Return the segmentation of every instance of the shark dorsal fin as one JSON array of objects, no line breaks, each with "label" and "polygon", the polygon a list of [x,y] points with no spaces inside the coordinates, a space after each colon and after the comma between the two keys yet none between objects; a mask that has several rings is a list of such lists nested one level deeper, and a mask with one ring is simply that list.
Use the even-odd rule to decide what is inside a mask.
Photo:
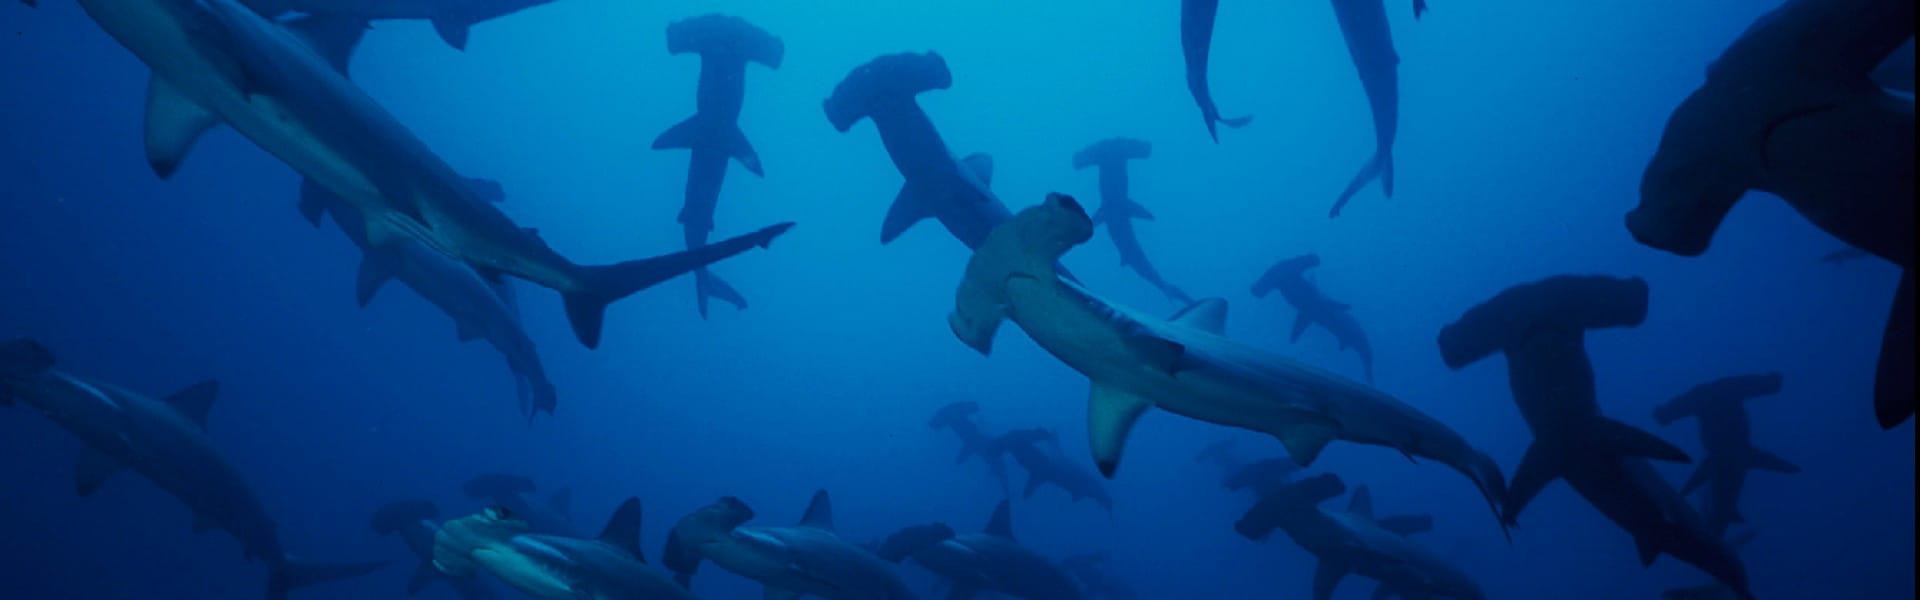
[{"label": "shark dorsal fin", "polygon": [[1009,539],[1014,539],[1010,518],[1010,501],[1004,499],[997,505],[984,530],[986,534]]},{"label": "shark dorsal fin", "polygon": [[1373,507],[1369,490],[1366,485],[1356,486],[1348,508],[1349,513],[1369,519],[1373,518]]},{"label": "shark dorsal fin", "polygon": [[209,380],[194,384],[164,399],[165,403],[203,429],[205,429],[207,416],[219,390],[218,381]]},{"label": "shark dorsal fin", "polygon": [[1225,300],[1218,298],[1207,298],[1198,301],[1179,311],[1171,317],[1170,321],[1205,331],[1217,335],[1224,335],[1227,304]]},{"label": "shark dorsal fin", "polygon": [[600,541],[624,550],[641,563],[646,561],[638,543],[641,522],[641,505],[638,498],[630,497],[620,505],[597,538]]},{"label": "shark dorsal fin", "polygon": [[800,526],[808,527],[831,531],[834,529],[832,514],[831,502],[828,493],[824,489],[815,491],[799,523]]},{"label": "shark dorsal fin", "polygon": [[994,159],[988,153],[973,153],[962,159],[964,164],[982,183],[991,186],[994,172]]}]

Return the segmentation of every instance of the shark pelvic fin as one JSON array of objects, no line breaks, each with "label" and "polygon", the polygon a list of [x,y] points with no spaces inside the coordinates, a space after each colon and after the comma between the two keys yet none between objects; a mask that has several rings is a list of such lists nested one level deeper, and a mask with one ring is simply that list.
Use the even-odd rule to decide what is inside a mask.
[{"label": "shark pelvic fin", "polygon": [[1152,401],[1116,387],[1093,381],[1089,402],[1089,433],[1093,456],[1097,467],[1103,475],[1109,478],[1113,477],[1131,429],[1143,413],[1154,405]]},{"label": "shark pelvic fin", "polygon": [[84,450],[77,464],[75,474],[75,492],[82,497],[90,496],[95,493],[108,477],[124,468],[123,464],[117,459],[103,452],[89,448]]},{"label": "shark pelvic fin", "polygon": [[219,122],[213,114],[186,96],[171,83],[155,75],[150,78],[146,108],[145,141],[147,160],[154,173],[163,179],[170,178],[200,136]]},{"label": "shark pelvic fin", "polygon": [[1338,427],[1333,423],[1322,418],[1308,420],[1285,428],[1274,434],[1283,444],[1294,461],[1301,466],[1309,466],[1328,443],[1337,438]]},{"label": "shark pelvic fin", "polygon": [[392,250],[377,248],[368,248],[364,254],[356,278],[356,299],[361,308],[368,305],[386,281],[393,278],[398,269],[398,258]]}]

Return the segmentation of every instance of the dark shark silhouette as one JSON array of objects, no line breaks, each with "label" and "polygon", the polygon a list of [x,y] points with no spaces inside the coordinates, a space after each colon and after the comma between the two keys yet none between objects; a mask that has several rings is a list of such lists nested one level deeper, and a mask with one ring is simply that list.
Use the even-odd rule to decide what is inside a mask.
[{"label": "dark shark silhouette", "polygon": [[761,582],[765,587],[764,597],[769,600],[793,600],[808,594],[830,600],[914,600],[914,596],[889,562],[865,547],[843,540],[835,531],[830,498],[824,489],[816,492],[796,526],[745,526],[756,515],[748,506],[734,497],[726,497],[681,519],[671,532],[663,562],[683,587],[689,586],[694,572],[703,560],[711,561],[736,574]]},{"label": "dark shark silhouette", "polygon": [[1503,519],[1512,524],[1530,500],[1554,479],[1563,478],[1598,511],[1633,536],[1643,566],[1664,552],[1698,567],[1738,590],[1748,590],[1744,565],[1672,487],[1658,476],[1646,458],[1687,463],[1690,459],[1682,450],[1649,433],[1601,415],[1594,387],[1594,374],[1584,346],[1584,332],[1589,329],[1636,326],[1645,319],[1648,289],[1643,279],[1600,276],[1559,276],[1510,288],[1471,309],[1438,334],[1443,361],[1456,371],[1495,353],[1505,353],[1513,397],[1536,438],[1513,476]]},{"label": "dark shark silhouette", "polygon": [[[1368,100],[1375,128],[1376,151],[1353,177],[1338,197],[1329,212],[1329,217],[1338,217],[1347,203],[1366,184],[1378,179],[1385,197],[1392,197],[1394,188],[1394,171],[1393,146],[1397,135],[1399,92],[1397,77],[1398,56],[1394,48],[1383,0],[1332,0],[1333,9]],[[1425,2],[1416,0],[1414,7],[1416,17],[1425,11]]]},{"label": "dark shark silhouette", "polygon": [[934,52],[883,55],[852,70],[822,105],[829,121],[837,131],[845,132],[862,119],[872,119],[890,158],[906,181],[886,215],[879,240],[885,245],[922,219],[933,218],[941,222],[951,234],[969,248],[977,248],[993,228],[1011,218],[1011,213],[989,189],[992,171],[992,158],[978,153],[961,160],[951,153],[927,114],[918,105],[914,97],[924,91],[950,88],[953,78],[943,58]]},{"label": "dark shark silhouette", "polygon": [[880,555],[896,561],[899,557],[911,557],[917,563],[949,580],[953,586],[947,600],[970,600],[982,593],[995,593],[1025,600],[1078,600],[1083,597],[1072,577],[1057,564],[1015,540],[1010,519],[1010,503],[1004,500],[999,503],[983,532],[957,535],[941,523],[907,528],[889,537]]},{"label": "dark shark silhouette", "polygon": [[1186,67],[1186,77],[1188,88],[1200,110],[1202,118],[1211,139],[1218,143],[1217,124],[1225,124],[1231,128],[1241,128],[1252,121],[1251,115],[1230,118],[1222,117],[1212,97],[1208,80],[1208,69],[1211,41],[1218,8],[1218,0],[1182,0],[1180,25],[1182,49]]},{"label": "dark shark silhouette", "polygon": [[19,401],[36,409],[86,443],[75,474],[75,492],[90,497],[113,474],[130,468],[185,504],[194,513],[192,529],[196,532],[212,529],[227,531],[242,547],[246,557],[265,561],[269,569],[266,599],[284,599],[291,589],[367,574],[385,566],[384,562],[345,564],[320,563],[295,558],[284,549],[275,524],[245,478],[206,436],[206,419],[220,388],[216,381],[201,382],[160,400],[109,383],[57,370],[51,351],[31,340],[19,339],[0,343],[0,408]]},{"label": "dark shark silhouette", "polygon": [[1051,484],[1067,493],[1075,503],[1083,497],[1092,499],[1109,511],[1113,510],[1112,499],[1098,476],[1084,465],[1068,459],[1059,447],[1057,436],[1049,429],[1032,428],[1011,431],[993,439],[988,447],[992,453],[1011,455],[1029,474],[1022,498],[1029,498],[1044,485]]},{"label": "dark shark silhouette", "polygon": [[1642,244],[1688,257],[1704,253],[1729,210],[1751,189],[1778,195],[1816,226],[1848,244],[1899,265],[1904,270],[1884,329],[1874,391],[1875,416],[1886,429],[1907,421],[1915,413],[1914,263],[1915,129],[1913,100],[1893,95],[1871,79],[1873,71],[1914,35],[1915,4],[1910,0],[1790,0],[1757,20],[1709,67],[1705,83],[1675,109],[1642,178],[1639,205],[1625,217],[1627,230]]},{"label": "dark shark silhouette", "polygon": [[[696,53],[702,58],[696,101],[696,114],[663,133],[653,143],[653,149],[691,149],[683,210],[679,215],[688,249],[704,246],[713,228],[714,214],[730,158],[758,177],[764,174],[760,159],[736,123],[744,102],[745,71],[749,61],[779,69],[785,49],[780,39],[739,18],[720,15],[704,15],[671,23],[666,34],[670,54]],[[748,303],[742,295],[705,268],[694,271],[698,312],[704,318],[708,313],[708,298],[718,298],[743,310]]]},{"label": "dark shark silhouette", "polygon": [[978,403],[970,401],[958,401],[944,406],[929,420],[928,425],[932,429],[950,428],[960,439],[962,445],[954,462],[963,463],[968,457],[977,457],[986,464],[993,477],[1003,490],[1010,489],[1006,466],[1002,454],[992,451],[991,444],[992,440],[972,417],[980,411]]},{"label": "dark shark silhouette", "polygon": [[1334,336],[1341,350],[1352,348],[1361,360],[1366,380],[1371,382],[1373,378],[1373,359],[1371,346],[1357,320],[1352,316],[1350,306],[1327,297],[1315,284],[1306,278],[1305,271],[1320,265],[1320,258],[1315,254],[1308,254],[1281,261],[1270,268],[1253,285],[1250,292],[1259,299],[1276,290],[1296,310],[1297,315],[1290,333],[1289,342],[1296,342],[1309,326],[1317,323]]},{"label": "dark shark silhouette", "polygon": [[1151,155],[1151,144],[1143,140],[1117,137],[1096,142],[1076,153],[1073,158],[1073,165],[1076,170],[1097,166],[1101,204],[1092,216],[1095,225],[1104,224],[1115,245],[1123,267],[1131,267],[1143,278],[1177,303],[1183,306],[1193,303],[1191,297],[1166,280],[1148,258],[1141,246],[1132,221],[1136,219],[1154,220],[1153,215],[1133,199],[1129,191],[1127,161],[1145,159]]},{"label": "dark shark silhouette", "polygon": [[1699,421],[1701,440],[1707,452],[1681,490],[1681,494],[1690,494],[1705,484],[1708,492],[1703,514],[1712,532],[1723,536],[1731,524],[1746,522],[1737,507],[1748,471],[1757,469],[1791,474],[1801,471],[1797,466],[1752,444],[1750,419],[1744,403],[1755,397],[1779,393],[1782,382],[1782,374],[1771,372],[1762,374],[1731,376],[1696,386],[1655,409],[1654,416],[1663,426],[1691,416]]}]

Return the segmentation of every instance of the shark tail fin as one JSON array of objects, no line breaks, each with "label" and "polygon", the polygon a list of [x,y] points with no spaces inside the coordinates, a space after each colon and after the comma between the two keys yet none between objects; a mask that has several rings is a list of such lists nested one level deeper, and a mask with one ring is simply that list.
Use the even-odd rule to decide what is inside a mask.
[{"label": "shark tail fin", "polygon": [[747,170],[757,176],[764,176],[763,168],[756,151],[736,124],[700,114],[695,115],[673,126],[656,138],[651,147],[656,150],[681,148],[686,149],[698,148],[722,151],[728,156],[736,160]]},{"label": "shark tail fin", "polygon": [[744,310],[747,306],[747,300],[734,288],[707,269],[701,269],[695,272],[696,280],[696,296],[699,313],[704,320],[708,314],[708,302],[710,298],[717,299],[732,305],[738,310]]},{"label": "shark tail fin", "polygon": [[285,556],[270,574],[266,596],[268,600],[284,600],[290,590],[369,574],[386,566],[386,561],[354,563],[331,563],[311,562]]},{"label": "shark tail fin", "polygon": [[1384,172],[1390,168],[1391,157],[1384,153],[1377,153],[1368,160],[1350,180],[1346,187],[1340,194],[1331,208],[1329,214],[1330,218],[1338,217],[1345,206],[1358,191],[1373,180],[1381,178]]},{"label": "shark tail fin", "polygon": [[437,506],[429,500],[403,500],[388,503],[377,510],[371,520],[370,525],[375,533],[383,536],[392,534],[410,524],[438,517],[439,513]]},{"label": "shark tail fin", "polygon": [[671,254],[610,265],[582,267],[581,288],[566,293],[564,297],[565,309],[577,337],[587,348],[596,348],[600,340],[605,308],[615,301],[674,277],[696,270],[756,247],[767,247],[773,239],[792,227],[793,223],[781,223],[755,232],[727,239],[716,243]]}]

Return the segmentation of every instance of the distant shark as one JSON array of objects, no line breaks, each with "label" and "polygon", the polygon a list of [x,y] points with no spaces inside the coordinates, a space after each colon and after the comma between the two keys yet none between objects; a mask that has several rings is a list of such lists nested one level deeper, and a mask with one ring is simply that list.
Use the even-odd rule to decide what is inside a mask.
[{"label": "distant shark", "polygon": [[1515,472],[1503,517],[1511,525],[1531,499],[1555,479],[1563,478],[1598,511],[1633,536],[1643,566],[1665,553],[1698,567],[1746,594],[1748,577],[1739,558],[1711,532],[1703,520],[1645,459],[1688,462],[1685,452],[1654,435],[1601,414],[1594,386],[1594,374],[1583,343],[1587,329],[1637,326],[1646,317],[1648,289],[1644,279],[1601,276],[1560,276],[1509,288],[1475,307],[1441,330],[1438,340],[1443,362],[1456,371],[1495,353],[1505,353],[1514,400],[1536,438]]},{"label": "distant shark", "polygon": [[1270,495],[1286,484],[1300,470],[1300,466],[1290,458],[1283,457],[1263,459],[1249,462],[1234,452],[1238,442],[1231,437],[1207,445],[1195,458],[1196,462],[1210,463],[1222,470],[1222,486],[1232,492],[1251,490],[1256,498]]},{"label": "distant shark", "polygon": [[[1369,102],[1375,128],[1376,148],[1374,154],[1353,177],[1332,206],[1329,217],[1338,217],[1344,207],[1363,186],[1377,179],[1385,196],[1391,197],[1394,189],[1394,161],[1392,152],[1397,133],[1399,90],[1397,80],[1398,55],[1394,49],[1383,0],[1332,0],[1333,9]],[[1416,1],[1414,10],[1417,18],[1425,9],[1424,2]]]},{"label": "distant shark", "polygon": [[1231,128],[1241,128],[1252,121],[1251,115],[1230,118],[1222,117],[1212,97],[1208,80],[1208,67],[1211,42],[1219,0],[1182,0],[1180,29],[1183,54],[1185,61],[1187,86],[1199,108],[1210,138],[1218,143],[1217,124],[1225,124]]},{"label": "distant shark", "polygon": [[1481,600],[1486,597],[1474,579],[1450,564],[1439,555],[1407,540],[1407,536],[1432,529],[1432,516],[1423,514],[1375,518],[1369,491],[1364,485],[1356,489],[1345,512],[1330,512],[1315,506],[1345,491],[1345,485],[1333,474],[1325,474],[1291,483],[1264,497],[1236,523],[1236,530],[1249,539],[1264,540],[1275,528],[1284,531],[1301,547],[1319,558],[1312,584],[1313,600],[1329,600],[1341,579],[1349,573],[1357,573],[1380,582],[1373,598],[1447,598],[1461,600]]},{"label": "distant shark", "polygon": [[1050,483],[1068,494],[1073,502],[1089,497],[1109,511],[1113,509],[1112,499],[1099,478],[1079,463],[1070,460],[1059,450],[1057,437],[1052,430],[1035,428],[1010,431],[992,440],[989,445],[993,452],[1009,454],[1029,473],[1023,496],[1029,499],[1042,485]]},{"label": "distant shark", "polygon": [[491,600],[496,597],[492,589],[475,576],[451,577],[433,568],[434,539],[439,529],[430,521],[439,517],[439,510],[432,502],[421,500],[391,502],[378,509],[370,523],[375,533],[384,536],[398,535],[403,543],[421,559],[407,585],[408,596],[416,595],[434,581],[446,581],[464,600]]},{"label": "distant shark", "polygon": [[961,440],[961,449],[954,462],[961,463],[971,456],[976,456],[987,465],[992,475],[1004,491],[1009,487],[1005,462],[1000,454],[991,452],[989,446],[992,440],[971,417],[979,411],[978,403],[971,401],[958,401],[944,406],[930,419],[928,426],[935,429],[944,428],[952,430]]},{"label": "distant shark", "polygon": [[425,20],[431,23],[436,33],[450,46],[459,50],[465,50],[472,25],[552,2],[554,0],[242,0],[245,4],[264,15],[275,16],[291,13],[348,17],[366,20]]},{"label": "distant shark", "polygon": [[1641,181],[1640,204],[1626,216],[1626,228],[1641,244],[1689,257],[1705,252],[1727,213],[1751,189],[1779,196],[1816,226],[1848,244],[1899,265],[1903,272],[1883,334],[1874,392],[1876,418],[1887,429],[1907,421],[1915,411],[1914,352],[1915,123],[1913,98],[1892,94],[1871,79],[1873,71],[1914,36],[1915,3],[1910,0],[1790,0],[1757,20],[1708,68],[1705,83],[1675,109]]},{"label": "distant shark", "polygon": [[433,566],[452,577],[467,577],[483,569],[536,600],[692,600],[696,598],[663,573],[646,565],[637,540],[642,517],[639,500],[630,498],[623,502],[597,538],[590,539],[535,533],[509,510],[498,506],[470,516],[444,523],[436,534]]},{"label": "distant shark", "polygon": [[1341,350],[1352,348],[1361,360],[1366,380],[1371,383],[1373,376],[1373,360],[1371,346],[1359,323],[1352,315],[1350,306],[1327,297],[1314,283],[1306,278],[1305,271],[1320,265],[1320,258],[1315,254],[1311,253],[1281,261],[1264,273],[1252,286],[1251,293],[1258,299],[1276,290],[1296,311],[1297,315],[1290,333],[1290,342],[1296,342],[1309,326],[1317,323],[1334,336]]},{"label": "distant shark", "polygon": [[1169,298],[1183,305],[1192,303],[1192,298],[1175,286],[1165,280],[1145,254],[1132,223],[1134,219],[1154,220],[1153,215],[1133,199],[1129,191],[1127,161],[1147,158],[1151,153],[1151,144],[1143,140],[1115,137],[1094,143],[1074,155],[1073,165],[1076,170],[1097,166],[1099,177],[1100,208],[1092,215],[1096,225],[1104,224],[1116,247],[1122,267],[1131,267]]},{"label": "distant shark", "polygon": [[534,483],[527,477],[500,473],[478,475],[463,484],[462,491],[468,498],[486,501],[513,512],[515,520],[526,523],[534,533],[579,536],[580,529],[571,521],[571,488],[563,488],[555,492],[543,503],[537,504],[526,498],[536,490]]},{"label": "distant shark", "polygon": [[[684,204],[678,219],[683,226],[687,248],[692,249],[706,245],[729,159],[736,160],[757,177],[764,174],[760,159],[736,123],[744,103],[744,87],[747,63],[756,62],[777,70],[785,53],[782,40],[740,18],[713,14],[676,21],[668,26],[667,39],[670,54],[697,53],[702,59],[696,98],[696,115],[668,129],[653,142],[653,149],[691,149]],[[743,310],[748,303],[740,293],[704,268],[695,271],[697,308],[703,318],[708,314],[708,298],[718,298]]]},{"label": "distant shark", "polygon": [[930,52],[883,55],[852,70],[822,105],[833,128],[844,133],[862,119],[871,119],[898,171],[906,180],[884,219],[880,239],[883,244],[889,243],[918,221],[932,217],[942,223],[951,234],[969,248],[977,248],[993,228],[1010,218],[1010,212],[989,189],[992,173],[992,159],[984,154],[973,154],[962,160],[950,152],[930,118],[918,105],[914,96],[924,91],[950,88],[953,78],[942,56]]},{"label": "distant shark", "polygon": [[915,597],[890,563],[870,551],[835,534],[830,497],[822,490],[816,492],[797,526],[744,526],[756,515],[740,500],[728,496],[683,518],[671,532],[663,561],[682,586],[687,586],[701,561],[707,559],[734,573],[759,581],[766,586],[764,596],[768,600],[791,600],[809,595],[831,600],[911,600]]},{"label": "distant shark", "polygon": [[1338,439],[1393,448],[1407,455],[1439,460],[1467,476],[1496,511],[1505,493],[1504,479],[1494,462],[1445,425],[1385,393],[1331,373],[1234,343],[1223,336],[1226,303],[1217,299],[1203,300],[1165,321],[1104,300],[1056,274],[1055,261],[1069,249],[1090,239],[1093,224],[1077,200],[1053,193],[1041,205],[1028,208],[999,228],[976,250],[958,290],[948,325],[962,342],[986,355],[1001,321],[1011,319],[1044,349],[1091,380],[1089,431],[1095,464],[1110,478],[1117,467],[1127,434],[1140,416],[1155,406],[1190,418],[1269,434],[1280,440],[1297,463],[1310,465],[1329,442]]},{"label": "distant shark", "polygon": [[154,399],[109,383],[59,371],[51,351],[31,340],[19,339],[0,343],[0,408],[20,401],[38,410],[87,444],[75,474],[75,492],[90,497],[113,473],[130,468],[185,504],[194,514],[192,529],[197,532],[213,529],[226,530],[242,547],[247,558],[264,560],[270,569],[266,599],[284,599],[291,589],[368,574],[384,566],[384,562],[337,564],[310,562],[288,555],[277,535],[277,527],[245,479],[207,437],[204,424],[220,387],[213,381],[201,382],[165,398]]},{"label": "distant shark", "polygon": [[1693,417],[1699,421],[1701,442],[1706,446],[1706,455],[1682,487],[1681,494],[1690,494],[1704,484],[1708,485],[1708,498],[1703,513],[1710,530],[1716,535],[1724,535],[1731,524],[1745,521],[1737,506],[1748,471],[1758,469],[1790,474],[1800,472],[1800,467],[1752,444],[1750,420],[1744,403],[1751,398],[1779,393],[1783,377],[1777,372],[1726,377],[1697,386],[1655,409],[1653,417],[1663,425],[1669,425],[1682,418]]},{"label": "distant shark", "polygon": [[[330,202],[322,208],[339,224],[341,230],[365,253],[379,252],[384,258],[378,261],[363,260],[362,265],[381,265],[379,269],[362,269],[356,284],[356,297],[362,306],[367,305],[389,277],[398,280],[454,320],[457,340],[484,339],[502,354],[516,379],[521,412],[531,417],[539,412],[553,413],[558,397],[533,343],[521,322],[511,283],[501,278],[489,279],[469,265],[437,252],[415,239],[395,239],[384,248],[374,248],[365,237],[364,219],[352,205],[342,202]],[[488,190],[488,195],[497,194],[497,183],[475,182]],[[307,198],[331,198],[324,194],[314,193]]]},{"label": "distant shark", "polygon": [[312,181],[301,207],[311,216],[337,198],[359,210],[371,248],[362,270],[391,273],[394,257],[385,251],[397,240],[408,239],[473,266],[485,276],[512,275],[561,292],[577,338],[588,347],[598,346],[605,306],[623,297],[757,246],[764,246],[791,226],[782,224],[691,251],[604,266],[578,266],[550,248],[536,233],[518,226],[420,141],[342,74],[348,56],[366,26],[363,19],[313,16],[282,23],[265,19],[235,0],[79,0],[92,19],[155,71],[148,93],[146,146],[150,165],[162,178],[172,174],[200,134],[220,123],[226,123]]},{"label": "distant shark", "polygon": [[[1025,600],[1078,600],[1083,597],[1072,577],[1059,565],[1017,542],[1012,531],[1009,502],[1004,500],[998,504],[983,532],[957,535],[942,525],[925,526],[904,530],[889,539],[889,546],[897,546],[897,540],[914,539],[916,550],[907,554],[917,563],[949,580],[953,587],[947,600],[971,600],[984,592],[1004,595]],[[928,545],[924,534],[930,529],[944,530],[946,539]],[[899,552],[883,551],[883,555],[898,556]]]}]

